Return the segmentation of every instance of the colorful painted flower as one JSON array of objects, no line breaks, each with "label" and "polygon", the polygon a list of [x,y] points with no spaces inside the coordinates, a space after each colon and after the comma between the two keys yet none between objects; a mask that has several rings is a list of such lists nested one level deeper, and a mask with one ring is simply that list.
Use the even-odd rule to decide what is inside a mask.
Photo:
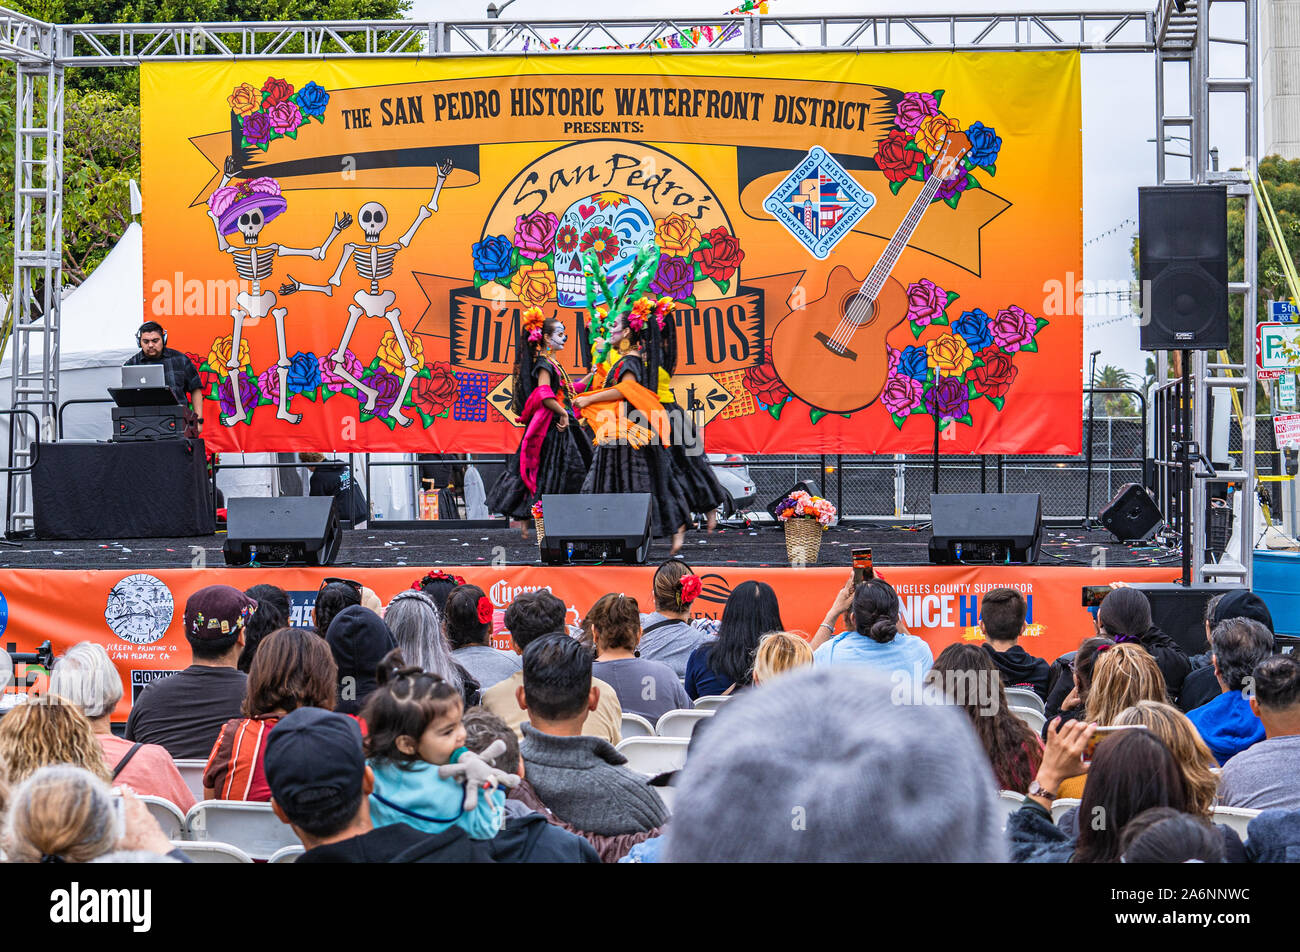
[{"label": "colorful painted flower", "polygon": [[900,355],[897,371],[899,375],[908,377],[918,380],[923,380],[927,377],[929,364],[926,348],[922,346],[909,346],[904,348]]},{"label": "colorful painted flower", "polygon": [[937,370],[939,375],[950,377],[962,377],[974,361],[974,355],[967,343],[959,336],[949,333],[927,342],[925,346],[929,365]]},{"label": "colorful painted flower", "polygon": [[515,246],[523,256],[533,259],[543,258],[551,253],[559,221],[558,216],[553,213],[538,210],[526,216],[516,216]]},{"label": "colorful painted flower", "polygon": [[976,392],[998,398],[1005,396],[1018,374],[1018,368],[1014,366],[1013,358],[996,347],[990,347],[979,352],[977,356],[984,361],[984,366],[972,368],[967,375],[967,380],[974,385]]},{"label": "colorful painted flower", "polygon": [[915,143],[929,155],[936,156],[949,133],[960,130],[960,125],[958,121],[940,114],[930,116],[924,119],[915,133]]},{"label": "colorful painted flower", "polygon": [[907,318],[919,326],[927,326],[934,320],[942,316],[948,303],[946,292],[928,279],[923,278],[909,286],[907,290],[908,304]]},{"label": "colorful painted flower", "polygon": [[906,148],[911,141],[910,134],[897,129],[891,129],[885,139],[879,143],[875,159],[876,164],[890,182],[901,182],[911,177],[924,157],[920,153]]},{"label": "colorful painted flower", "polygon": [[[953,196],[965,191],[969,184],[968,174],[965,169],[958,165],[953,177],[942,181],[932,201],[945,201]],[[923,174],[928,179],[933,171],[933,165],[926,165]]]},{"label": "colorful painted flower", "polygon": [[261,97],[258,90],[252,85],[247,82],[234,88],[232,95],[227,98],[233,112],[240,116],[246,116],[258,110],[261,105]]},{"label": "colorful painted flower", "polygon": [[1021,348],[1032,341],[1037,331],[1037,323],[1035,318],[1016,305],[1011,305],[997,313],[990,325],[991,334],[995,343],[1000,347],[1010,353],[1018,352]]},{"label": "colorful painted flower", "polygon": [[616,207],[627,203],[631,200],[625,195],[616,191],[603,191],[593,196],[593,199],[602,210]]},{"label": "colorful painted flower", "polygon": [[971,311],[964,312],[961,316],[952,326],[952,331],[962,337],[973,352],[978,352],[991,345],[993,341],[989,328],[989,317],[983,310],[978,308]]},{"label": "colorful painted flower", "polygon": [[296,101],[303,115],[311,117],[323,115],[330,97],[329,93],[314,81],[310,81],[297,94]]},{"label": "colorful painted flower", "polygon": [[294,87],[283,79],[268,77],[261,89],[264,95],[262,104],[265,109],[269,109],[281,102],[288,100],[293,95]]},{"label": "colorful painted flower", "polygon": [[[214,340],[206,361],[209,366],[222,373],[226,371],[231,355],[233,337],[225,337]],[[241,338],[238,355],[238,362],[241,367],[249,366],[250,360],[250,353],[247,338]]]},{"label": "colorful painted flower", "polygon": [[959,419],[969,414],[969,394],[965,381],[952,377],[940,377],[930,391],[926,393],[924,398],[927,411],[933,416],[942,419],[946,418]]},{"label": "colorful painted flower", "polygon": [[982,122],[977,121],[965,132],[972,145],[965,158],[974,166],[990,166],[996,163],[1002,144],[1002,140],[996,133],[994,128],[985,126]]},{"label": "colorful painted flower", "polygon": [[593,226],[583,234],[580,245],[580,252],[591,252],[596,255],[601,264],[607,264],[617,256],[619,248],[619,238],[608,227],[600,226]]},{"label": "colorful painted flower", "polygon": [[577,250],[578,244],[578,235],[576,229],[571,225],[566,225],[560,228],[556,235],[556,250],[563,254],[570,254]]},{"label": "colorful painted flower", "polygon": [[701,249],[693,253],[693,260],[699,264],[702,272],[708,277],[721,281],[727,281],[734,275],[746,253],[740,247],[738,239],[723,227],[718,227],[711,230],[707,236],[710,247]]},{"label": "colorful painted flower", "polygon": [[266,114],[258,112],[249,115],[244,118],[242,126],[242,134],[249,143],[255,145],[268,143],[274,131],[270,121]]},{"label": "colorful painted flower", "polygon": [[320,362],[314,353],[297,352],[291,361],[286,380],[287,387],[290,393],[314,393],[321,385],[321,377]]},{"label": "colorful painted flower", "polygon": [[[259,398],[259,387],[241,370],[236,373],[242,405],[245,411],[249,411],[257,405]],[[223,377],[218,387],[218,394],[222,415],[231,416],[235,414],[235,404],[230,376]]]},{"label": "colorful painted flower", "polygon": [[[335,365],[333,361],[332,352],[319,361],[323,387],[331,392],[336,393],[352,385],[335,371]],[[364,369],[358,357],[350,349],[345,351],[342,367],[356,379],[360,379]]]},{"label": "colorful painted flower", "polygon": [[676,298],[690,297],[694,292],[694,269],[687,259],[667,254],[661,254],[659,268],[649,288],[656,293]]},{"label": "colorful painted flower", "polygon": [[413,404],[428,416],[435,417],[445,412],[456,400],[459,389],[459,383],[448,363],[438,362],[430,366],[430,377],[416,377],[411,390]]},{"label": "colorful painted flower", "polygon": [[401,381],[397,375],[380,366],[375,371],[372,375],[365,380],[366,384],[375,390],[378,394],[375,401],[375,416],[386,414],[396,401],[396,397],[401,388]]},{"label": "colorful painted flower", "polygon": [[220,375],[212,370],[203,370],[204,361],[196,354],[186,352],[187,356],[195,368],[200,378],[203,393],[206,394],[210,391],[212,383],[217,380]]},{"label": "colorful painted flower", "polygon": [[274,130],[282,135],[294,131],[303,124],[304,120],[300,110],[296,103],[289,101],[282,101],[271,107],[267,112],[267,116]]},{"label": "colorful painted flower", "polygon": [[925,118],[938,114],[939,110],[938,104],[933,95],[929,93],[917,92],[911,92],[904,95],[897,108],[895,122],[898,127],[910,136],[917,132]]},{"label": "colorful painted flower", "polygon": [[512,272],[511,261],[513,246],[510,240],[504,235],[486,237],[472,246],[472,253],[474,269],[486,282],[505,277]]},{"label": "colorful painted flower", "polygon": [[278,402],[280,394],[278,371],[278,364],[273,364],[257,377],[258,387],[261,394],[273,402]]},{"label": "colorful painted flower", "polygon": [[777,375],[772,364],[771,349],[770,344],[765,347],[764,361],[760,365],[747,368],[744,375],[744,387],[760,402],[768,406],[777,406],[784,403],[791,393]]},{"label": "colorful painted flower", "polygon": [[510,288],[522,304],[539,307],[556,296],[556,280],[554,272],[544,263],[524,263],[511,279]]},{"label": "colorful painted flower", "polygon": [[922,398],[922,384],[915,378],[902,374],[895,374],[888,377],[880,395],[880,401],[888,412],[897,416],[905,416],[911,413],[913,409],[920,405]]},{"label": "colorful painted flower", "polygon": [[701,241],[701,232],[692,218],[676,213],[671,213],[664,218],[655,220],[656,243],[662,253],[685,258],[697,249]]},{"label": "colorful painted flower", "polygon": [[[393,331],[389,329],[382,337],[377,352],[380,366],[392,373],[399,374],[405,372],[405,357]],[[411,368],[411,372],[417,372],[423,365],[423,342],[421,337],[403,329],[403,333],[407,346],[416,362]]]}]

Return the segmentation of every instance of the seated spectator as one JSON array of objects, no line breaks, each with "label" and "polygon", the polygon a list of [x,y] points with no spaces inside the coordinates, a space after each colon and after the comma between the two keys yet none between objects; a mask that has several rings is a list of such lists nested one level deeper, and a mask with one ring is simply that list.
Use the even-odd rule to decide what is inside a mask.
[{"label": "seated spectator", "polygon": [[79,766],[56,763],[33,772],[13,790],[1,845],[9,863],[86,863],[119,851],[143,851],[153,854],[156,862],[168,857],[185,862],[185,857],[175,850],[144,803],[127,790],[116,796],[103,778]]},{"label": "seated spectator", "polygon": [[434,570],[423,577],[412,586],[430,596],[439,612],[445,615],[445,604],[451,592],[457,588],[466,584],[464,578],[446,572],[442,570]]},{"label": "seated spectator", "polygon": [[895,703],[895,686],[884,672],[858,667],[813,667],[791,672],[727,704],[689,755],[678,782],[673,818],[665,833],[664,860],[673,862],[996,862],[1005,859],[993,778],[984,753],[962,714],[945,704],[905,705]]},{"label": "seated spectator", "polygon": [[919,681],[930,668],[933,658],[929,645],[922,639],[900,629],[900,605],[895,589],[882,579],[874,578],[861,583],[854,588],[848,586],[839,593],[817,635],[832,633],[836,618],[848,607],[850,630],[825,638],[820,645],[814,638],[814,664],[819,665],[863,665],[878,668],[886,672],[903,672]]},{"label": "seated spectator", "polygon": [[1113,639],[1103,636],[1094,636],[1083,640],[1078,650],[1072,653],[1067,662],[1071,677],[1068,682],[1064,679],[1054,687],[1045,703],[1045,723],[1041,736],[1046,737],[1047,726],[1058,714],[1063,722],[1085,717],[1087,699],[1090,692],[1094,667],[1100,648],[1114,645]]},{"label": "seated spectator", "polygon": [[[516,655],[522,656],[529,644],[545,635],[561,633],[568,637],[566,624],[567,608],[563,602],[547,590],[520,594],[506,610],[505,623]],[[621,741],[621,708],[619,698],[613,687],[595,678],[592,683],[599,689],[599,703],[586,716],[580,732],[616,744]],[[530,717],[518,700],[523,683],[522,665],[520,670],[483,693],[482,706],[503,719],[523,740],[522,726]]]},{"label": "seated spectator", "polygon": [[1205,820],[1168,808],[1159,807],[1146,810],[1128,823],[1121,837],[1121,862],[1128,864],[1143,863],[1224,863],[1224,842]]},{"label": "seated spectator", "polygon": [[[1206,626],[1206,638],[1210,640],[1213,629],[1220,623],[1233,618],[1244,618],[1256,621],[1265,626],[1270,633],[1274,633],[1274,623],[1268,607],[1258,596],[1246,589],[1240,589],[1213,597],[1207,605]],[[1185,712],[1207,704],[1219,696],[1222,690],[1212,663],[1212,649],[1209,660],[1204,666],[1196,668],[1185,679],[1179,698],[1179,706]]]},{"label": "seated spectator", "polygon": [[300,707],[314,707],[331,711],[336,703],[337,667],[326,643],[307,629],[282,628],[268,636],[255,656],[242,709],[243,717],[229,720],[223,726],[206,764],[203,779],[205,799],[268,801],[271,795],[264,773],[266,738],[281,718]]},{"label": "seated spectator", "polygon": [[110,772],[112,782],[130,787],[137,794],[161,797],[171,802],[185,814],[194,803],[194,797],[165,748],[151,744],[133,743],[113,735],[111,728],[112,715],[123,695],[123,686],[119,675],[102,645],[92,642],[83,642],[72,647],[55,664],[49,681],[49,693],[78,707],[85,714],[100,745],[104,764]]},{"label": "seated spectator", "polygon": [[1273,655],[1258,664],[1253,672],[1254,694],[1249,700],[1250,708],[1264,726],[1265,738],[1231,758],[1224,767],[1218,784],[1219,800],[1224,806],[1257,809],[1300,810],[1300,660],[1293,655]]},{"label": "seated spectator", "polygon": [[593,630],[595,626],[603,623],[609,607],[618,595],[614,593],[608,593],[599,597],[591,606],[582,620],[577,638],[586,647],[591,648],[594,652],[596,648]]},{"label": "seated spectator", "polygon": [[9,784],[16,785],[44,766],[57,764],[69,764],[84,769],[107,783],[112,777],[89,721],[76,704],[51,695],[28,697],[25,703],[18,704],[0,718],[0,772],[4,773]]},{"label": "seated spectator", "polygon": [[684,678],[690,654],[698,647],[712,638],[708,633],[691,624],[691,607],[702,590],[702,583],[691,567],[680,559],[672,559],[660,565],[653,578],[652,594],[655,611],[641,616],[642,636],[639,649],[642,660],[662,662],[670,667],[678,678]]},{"label": "seated spectator", "polygon": [[1219,623],[1212,632],[1213,667],[1222,692],[1217,698],[1189,712],[1188,716],[1221,766],[1225,765],[1234,755],[1265,739],[1265,728],[1247,700],[1244,690],[1245,682],[1257,666],[1271,655],[1273,650],[1273,635],[1262,623],[1245,618],[1234,618]]},{"label": "seated spectator", "polygon": [[685,690],[692,700],[705,696],[727,696],[750,685],[754,658],[760,638],[768,632],[784,630],[775,590],[767,583],[750,580],[741,583],[734,588],[724,607],[717,639],[701,643],[689,656],[685,680]]},{"label": "seated spectator", "polygon": [[236,667],[243,648],[245,627],[257,608],[257,603],[236,588],[222,584],[201,588],[188,598],[184,613],[184,634],[192,649],[193,663],[182,671],[149,684],[135,702],[128,717],[124,738],[129,741],[162,745],[174,759],[207,759],[224,722],[239,715],[248,677]]},{"label": "seated spectator", "polygon": [[454,590],[446,598],[444,615],[447,639],[452,649],[452,656],[485,691],[522,669],[519,655],[492,647],[490,642],[494,610],[493,604],[478,586],[467,584]]},{"label": "seated spectator", "polygon": [[1058,727],[1050,726],[1043,760],[1023,807],[1009,818],[1006,829],[1012,861],[1025,863],[1054,862],[1118,862],[1122,832],[1130,820],[1152,807],[1170,807],[1182,813],[1188,812],[1188,798],[1182,771],[1168,747],[1150,730],[1119,731],[1097,744],[1078,813],[1085,817],[1105,817],[1105,823],[1082,823],[1074,836],[1054,824],[1049,810],[1064,780],[1083,771],[1082,755],[1097,726],[1083,721],[1072,721]]},{"label": "seated spectator", "polygon": [[245,639],[244,646],[237,663],[237,669],[247,674],[258,646],[263,639],[272,632],[288,626],[292,606],[287,593],[279,587],[268,584],[258,584],[245,591],[245,595],[257,603],[257,608],[245,627],[244,635]]},{"label": "seated spectator", "polygon": [[472,707],[479,702],[480,685],[453,656],[451,648],[443,632],[442,618],[432,599],[421,591],[407,590],[397,594],[390,602],[383,619],[393,635],[398,648],[410,665],[439,676],[461,694],[464,708]]},{"label": "seated spectator", "polygon": [[368,763],[374,775],[374,788],[370,795],[370,814],[377,827],[400,822],[427,833],[440,833],[457,826],[475,840],[492,839],[502,827],[504,790],[480,791],[473,809],[465,809],[466,795],[464,782],[446,774],[438,768],[459,763],[466,753],[461,692],[437,675],[406,664],[400,648],[383,658],[378,671],[379,688],[370,695],[361,715],[369,730],[365,742]]},{"label": "seated spectator", "polygon": [[355,604],[345,608],[331,620],[329,629],[325,636],[337,666],[339,682],[334,710],[347,715],[357,715],[367,699],[377,686],[376,671],[384,656],[396,646],[391,631],[375,612]]},{"label": "seated spectator", "polygon": [[983,647],[1000,672],[1005,686],[1029,688],[1045,701],[1048,691],[1049,665],[1045,660],[1031,655],[1017,642],[1025,626],[1027,606],[1024,596],[1014,588],[997,588],[986,592],[980,599],[979,627],[986,640]]},{"label": "seated spectator", "polygon": [[618,595],[612,600],[599,623],[592,628],[597,653],[592,673],[613,687],[626,711],[644,716],[653,724],[667,711],[691,707],[691,700],[671,668],[663,663],[641,659],[637,650],[641,635],[639,606],[634,598]]},{"label": "seated spectator", "polygon": [[1153,624],[1150,603],[1146,595],[1138,589],[1120,586],[1106,595],[1097,611],[1098,633],[1112,638],[1116,643],[1137,642],[1154,658],[1165,681],[1167,697],[1177,697],[1190,668],[1190,662],[1180,646]]},{"label": "seated spectator", "polygon": [[959,643],[950,645],[943,650],[927,675],[927,680],[946,696],[949,702],[963,709],[970,720],[989,760],[999,789],[1025,793],[1037,772],[1042,756],[1042,744],[1037,736],[1010,708],[1005,693],[1002,674],[989,654],[980,646]]},{"label": "seated spectator", "polygon": [[518,703],[530,714],[520,749],[529,781],[538,798],[557,816],[582,832],[609,836],[656,831],[668,818],[668,810],[644,777],[625,766],[628,760],[603,738],[582,735],[588,712],[596,710],[601,691],[591,676],[592,652],[567,634],[551,634],[530,642],[523,655],[523,682],[518,692]]},{"label": "seated spectator", "polygon": [[791,632],[777,631],[766,634],[761,637],[756,650],[751,682],[756,686],[762,683],[766,683],[781,673],[813,664],[813,652],[807,641],[799,635]]},{"label": "seated spectator", "polygon": [[267,739],[265,774],[272,793],[271,805],[281,821],[291,826],[307,851],[295,861],[299,863],[378,863],[491,862],[489,844],[472,840],[460,827],[437,834],[427,834],[400,822],[375,829],[369,813],[369,794],[373,791],[374,777],[366,763],[360,727],[355,719],[316,708],[302,708],[287,715]]},{"label": "seated spectator", "polygon": [[[594,845],[544,807],[532,793],[534,806],[514,795],[527,781],[522,782],[508,794],[503,806],[503,828],[492,841],[493,853],[500,861],[507,857],[518,862],[557,862],[598,863],[602,860]],[[481,754],[495,741],[500,741],[505,748],[503,753],[489,763],[497,769],[523,778],[526,769],[519,751],[519,742],[513,730],[500,718],[480,706],[465,713],[462,722],[466,732],[465,746],[471,751]]]},{"label": "seated spectator", "polygon": [[348,581],[327,581],[320,588],[312,611],[313,623],[317,634],[324,638],[335,616],[348,607],[360,605],[362,587],[360,583]]}]

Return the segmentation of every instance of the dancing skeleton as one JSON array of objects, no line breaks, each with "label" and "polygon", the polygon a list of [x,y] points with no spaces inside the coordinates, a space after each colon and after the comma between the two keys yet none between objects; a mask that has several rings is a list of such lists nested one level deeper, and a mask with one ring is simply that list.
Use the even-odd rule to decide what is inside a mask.
[{"label": "dancing skeleton", "polygon": [[[302,414],[290,412],[287,376],[291,362],[287,354],[284,321],[288,309],[275,306],[276,298],[273,291],[261,291],[261,283],[271,278],[276,256],[308,256],[323,260],[332,241],[352,223],[349,215],[336,216],[332,230],[326,240],[317,248],[301,249],[275,243],[260,244],[260,231],[287,208],[287,203],[280,193],[279,184],[271,177],[262,177],[245,181],[232,188],[227,185],[240,168],[233,156],[226,161],[221,185],[209,199],[209,213],[217,232],[219,251],[232,255],[238,277],[250,283],[250,292],[239,292],[231,315],[234,321],[230,356],[227,362],[235,413],[222,421],[227,426],[251,419],[252,407],[244,409],[239,381],[234,377],[241,366],[239,355],[242,331],[246,320],[257,320],[269,314],[275,319],[278,351],[277,372],[279,387],[277,418],[297,424]],[[243,248],[227,243],[226,234],[242,234]],[[324,293],[330,294],[331,288],[323,288]]]},{"label": "dancing skeleton", "polygon": [[[404,360],[404,372],[399,392],[385,415],[404,427],[413,421],[402,412],[401,407],[414,380],[412,370],[418,362],[410,351],[400,320],[400,308],[391,307],[397,297],[393,290],[380,291],[380,282],[391,278],[396,254],[409,246],[420,226],[438,210],[438,197],[445,179],[452,169],[452,160],[447,160],[437,167],[437,178],[431,201],[419,208],[415,220],[403,235],[394,244],[380,244],[380,235],[390,218],[386,209],[380,202],[368,201],[360,207],[357,218],[365,237],[366,245],[346,243],[339,263],[328,284],[338,287],[348,262],[352,261],[358,275],[369,284],[369,291],[358,290],[349,309],[349,319],[338,348],[331,356],[335,374],[352,384],[366,398],[362,409],[372,413],[379,393],[355,377],[346,367],[345,354],[360,316],[385,318],[391,326]],[[288,275],[288,282],[281,286],[281,292],[286,295],[302,290],[330,292],[330,288],[305,284]]]}]

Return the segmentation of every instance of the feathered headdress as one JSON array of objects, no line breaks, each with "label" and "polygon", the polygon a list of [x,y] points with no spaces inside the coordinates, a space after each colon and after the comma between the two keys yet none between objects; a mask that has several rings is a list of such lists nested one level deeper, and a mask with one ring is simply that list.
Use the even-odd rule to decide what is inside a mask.
[{"label": "feathered headdress", "polygon": [[646,345],[647,380],[657,380],[661,357],[660,332],[664,330],[666,321],[677,305],[671,297],[662,297],[657,300],[649,293],[650,286],[658,271],[660,251],[652,241],[640,247],[619,295],[614,294],[597,256],[589,252],[584,258],[589,339],[604,339],[606,345],[598,351],[593,347],[592,356],[593,365],[602,363],[608,355],[611,329],[620,317],[626,317],[630,330],[639,336]]}]

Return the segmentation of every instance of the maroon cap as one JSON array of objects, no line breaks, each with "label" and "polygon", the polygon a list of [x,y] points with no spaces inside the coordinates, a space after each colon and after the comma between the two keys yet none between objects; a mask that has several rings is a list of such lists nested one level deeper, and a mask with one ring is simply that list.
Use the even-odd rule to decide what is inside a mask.
[{"label": "maroon cap", "polygon": [[185,634],[189,638],[203,640],[220,640],[241,629],[257,610],[257,602],[232,586],[224,585],[211,585],[194,592],[187,601],[184,613]]}]

